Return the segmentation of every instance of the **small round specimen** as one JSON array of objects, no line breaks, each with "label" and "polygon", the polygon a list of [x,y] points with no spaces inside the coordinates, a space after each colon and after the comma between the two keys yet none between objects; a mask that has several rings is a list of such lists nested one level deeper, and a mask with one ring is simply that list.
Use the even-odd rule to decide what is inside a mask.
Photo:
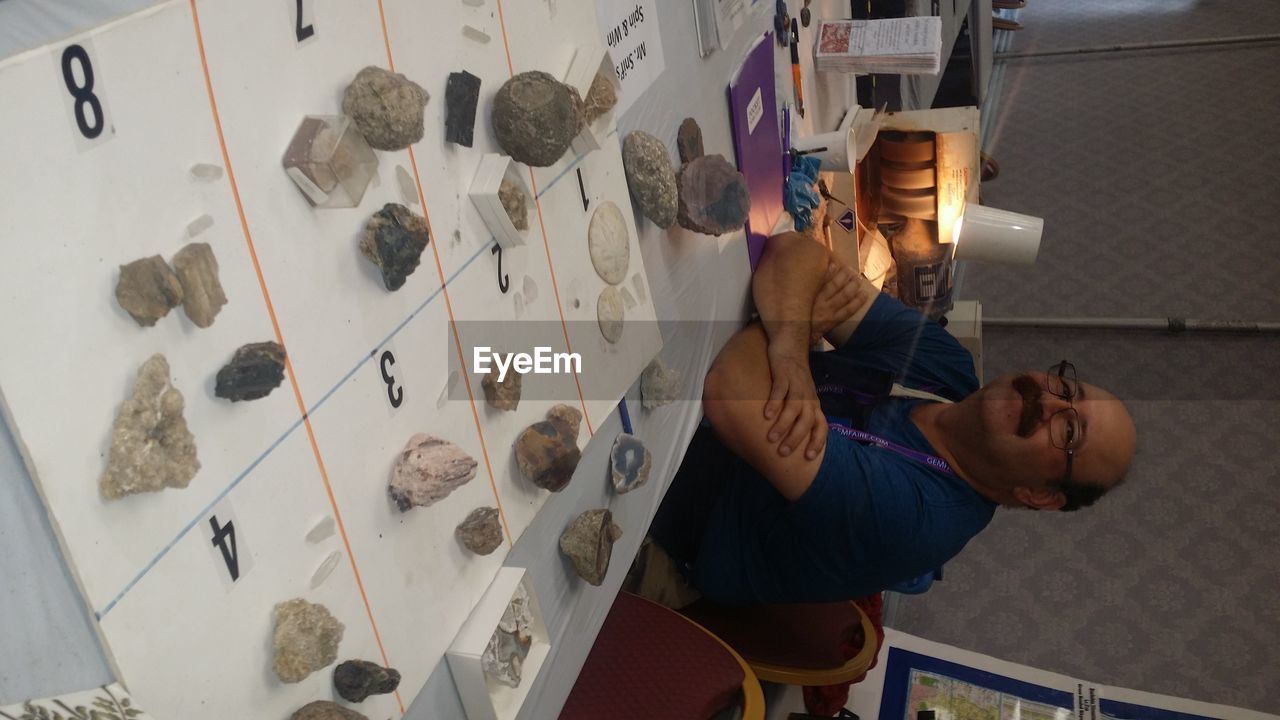
[{"label": "small round specimen", "polygon": [[429,233],[426,221],[403,205],[395,203],[388,203],[371,217],[367,224],[359,246],[361,254],[380,268],[385,288],[391,292],[400,289],[419,264],[421,255],[429,241]]},{"label": "small round specimen", "polygon": [[200,468],[194,437],[189,430],[183,415],[185,405],[183,395],[170,383],[170,367],[162,354],[154,354],[140,368],[132,393],[122,406],[112,428],[112,440],[107,467],[99,482],[100,492],[105,499],[112,500],[135,493],[159,491],[168,488],[186,488]]},{"label": "small round specimen", "polygon": [[231,361],[218,371],[216,378],[215,395],[233,402],[258,399],[266,396],[283,382],[285,353],[284,348],[274,341],[268,342],[246,344],[235,351]]},{"label": "small round specimen", "polygon": [[678,208],[678,197],[676,175],[666,147],[658,138],[641,131],[635,131],[627,135],[623,143],[622,152],[625,173],[630,191],[642,213],[662,229],[670,228],[675,222]]},{"label": "small round specimen", "polygon": [[179,279],[158,254],[120,266],[120,274],[115,290],[115,295],[119,304],[140,326],[151,327],[173,308],[182,303],[184,295]]},{"label": "small round specimen", "polygon": [[581,457],[577,442],[581,413],[566,405],[556,405],[548,412],[547,419],[534,424],[524,430],[517,440],[515,449],[518,466],[526,478],[538,487],[554,492],[561,490],[568,484]]},{"label": "small round specimen", "polygon": [[365,715],[351,710],[330,701],[314,701],[302,707],[291,715],[290,720],[369,720]]},{"label": "small round specimen", "polygon": [[586,510],[572,521],[560,537],[559,544],[561,552],[571,560],[577,573],[582,579],[595,586],[601,585],[607,574],[614,542],[623,535],[621,528],[613,522],[611,512],[607,509]]},{"label": "small round specimen", "polygon": [[621,338],[623,331],[625,312],[625,301],[620,291],[615,286],[609,286],[604,289],[599,297],[597,305],[598,324],[602,335],[606,341],[615,345]]},{"label": "small round specimen", "polygon": [[630,245],[628,229],[621,210],[613,202],[605,201],[598,206],[592,216],[588,230],[588,249],[594,269],[601,278],[612,285],[620,284],[625,278],[629,262]]},{"label": "small round specimen", "polygon": [[344,633],[344,627],[323,605],[310,603],[300,597],[277,604],[274,609],[273,669],[278,678],[284,683],[298,683],[315,671],[327,666],[336,660],[338,647]]},{"label": "small round specimen", "polygon": [[481,555],[489,555],[503,543],[503,533],[498,510],[492,507],[481,507],[472,511],[463,522],[456,527],[455,533],[461,543],[472,552]]},{"label": "small round specimen", "polygon": [[342,698],[350,702],[357,703],[362,702],[371,695],[391,693],[396,690],[401,679],[400,673],[396,669],[386,668],[376,663],[362,660],[348,660],[338,665],[334,670],[333,679],[335,689]]},{"label": "small round specimen", "polygon": [[652,455],[637,436],[622,432],[616,438],[610,453],[610,461],[612,481],[615,489],[620,495],[642,486],[647,482],[652,463]]},{"label": "small round specimen", "polygon": [[375,66],[368,66],[361,70],[345,91],[342,106],[344,113],[351,117],[369,145],[376,149],[390,151],[403,149],[422,139],[424,132],[424,108],[430,96],[422,87],[398,73],[394,73]]},{"label": "small round specimen", "polygon": [[550,166],[560,159],[580,131],[584,122],[581,105],[569,88],[547,73],[539,71],[528,71],[514,76],[501,86],[493,100],[492,121],[495,134],[500,145],[513,159],[531,166]]},{"label": "small round specimen", "polygon": [[740,229],[746,222],[750,208],[750,198],[744,178],[722,155],[705,155],[684,165],[678,174],[679,196],[678,222],[685,228],[701,233],[716,236]]},{"label": "small round specimen", "polygon": [[393,470],[388,492],[401,512],[405,512],[415,506],[427,507],[445,498],[457,488],[473,479],[476,474],[477,462],[456,445],[443,439],[420,433],[410,438]]}]

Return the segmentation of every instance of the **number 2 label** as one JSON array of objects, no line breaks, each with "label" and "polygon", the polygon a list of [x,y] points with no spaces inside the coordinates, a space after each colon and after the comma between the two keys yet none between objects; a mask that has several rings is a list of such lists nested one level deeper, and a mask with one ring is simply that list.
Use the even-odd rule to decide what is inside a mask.
[{"label": "number 2 label", "polygon": [[115,132],[107,105],[103,80],[99,64],[91,42],[86,38],[80,41],[54,50],[54,58],[58,73],[58,78],[69,114],[77,147],[82,151],[86,150],[113,137]]}]

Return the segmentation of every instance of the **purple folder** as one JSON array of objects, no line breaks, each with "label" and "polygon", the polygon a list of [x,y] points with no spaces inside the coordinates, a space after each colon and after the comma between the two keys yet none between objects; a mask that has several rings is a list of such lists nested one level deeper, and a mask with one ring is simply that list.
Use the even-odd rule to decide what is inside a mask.
[{"label": "purple folder", "polygon": [[731,125],[738,169],[744,175],[751,200],[751,208],[746,227],[749,256],[752,269],[756,267],[765,243],[783,210],[783,152],[779,127],[779,115],[775,89],[773,32],[766,32],[755,42],[728,88]]}]

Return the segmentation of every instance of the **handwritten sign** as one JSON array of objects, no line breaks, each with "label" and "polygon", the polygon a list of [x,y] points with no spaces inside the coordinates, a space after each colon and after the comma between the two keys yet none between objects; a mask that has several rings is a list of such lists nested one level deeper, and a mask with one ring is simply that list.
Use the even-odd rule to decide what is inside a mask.
[{"label": "handwritten sign", "polygon": [[656,0],[598,0],[597,4],[597,21],[616,72],[621,82],[622,89],[615,112],[619,114],[625,112],[658,77],[663,71],[665,66],[658,21]]}]

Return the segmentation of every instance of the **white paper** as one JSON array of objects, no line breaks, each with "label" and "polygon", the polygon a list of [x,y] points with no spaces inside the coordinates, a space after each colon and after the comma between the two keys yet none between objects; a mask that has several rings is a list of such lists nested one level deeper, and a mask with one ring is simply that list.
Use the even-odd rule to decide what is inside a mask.
[{"label": "white paper", "polygon": [[598,24],[621,84],[622,90],[615,110],[616,116],[624,113],[661,74],[665,68],[657,11],[657,0],[599,0],[596,10]]},{"label": "white paper", "polygon": [[744,23],[747,11],[747,0],[715,0],[715,14],[716,26],[720,47],[727,47],[734,34]]}]

